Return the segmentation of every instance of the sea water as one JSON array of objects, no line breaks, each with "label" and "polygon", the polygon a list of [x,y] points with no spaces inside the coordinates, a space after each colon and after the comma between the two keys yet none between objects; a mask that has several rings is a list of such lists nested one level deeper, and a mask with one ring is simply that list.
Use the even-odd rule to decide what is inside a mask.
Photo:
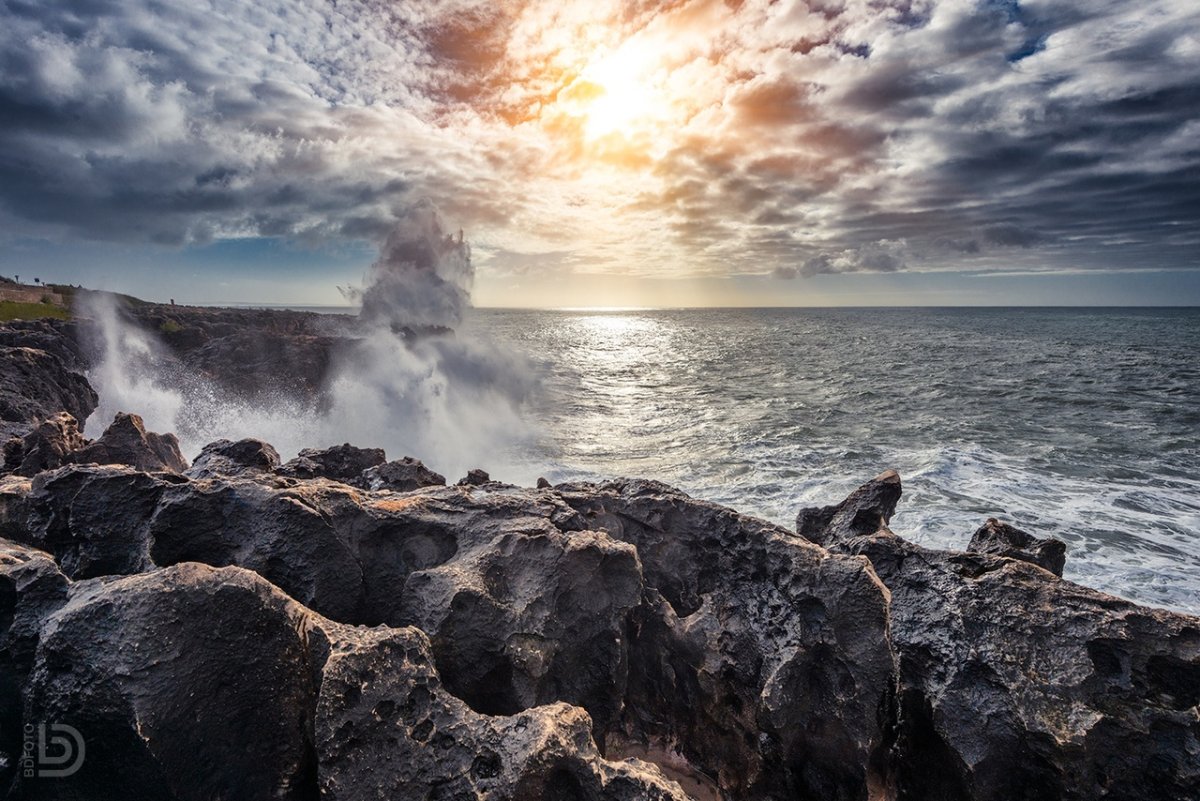
[{"label": "sea water", "polygon": [[1152,605],[1200,613],[1200,309],[828,309],[537,311],[483,310],[473,312],[465,332],[527,354],[541,381],[527,411],[534,432],[520,457],[552,481],[638,475],[662,480],[684,491],[790,527],[800,507],[838,502],[858,485],[891,467],[901,473],[905,492],[891,528],[923,546],[961,549],[987,517],[998,517],[1040,537],[1055,536],[1068,543],[1066,578]]}]

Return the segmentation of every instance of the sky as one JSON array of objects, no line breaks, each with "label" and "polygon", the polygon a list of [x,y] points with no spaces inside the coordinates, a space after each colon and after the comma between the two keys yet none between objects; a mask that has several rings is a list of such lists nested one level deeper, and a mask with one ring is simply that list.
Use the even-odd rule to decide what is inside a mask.
[{"label": "sky", "polygon": [[182,302],[341,304],[341,288],[360,284],[396,221],[432,202],[451,232],[461,228],[472,245],[476,304],[501,306],[1200,304],[1200,4],[1194,0],[746,0],[475,2],[471,0],[0,0],[0,274],[74,283]]}]

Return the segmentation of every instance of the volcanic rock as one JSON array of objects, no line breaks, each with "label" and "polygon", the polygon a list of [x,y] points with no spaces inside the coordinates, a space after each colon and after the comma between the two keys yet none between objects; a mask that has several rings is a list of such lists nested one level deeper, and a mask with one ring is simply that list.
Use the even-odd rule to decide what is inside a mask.
[{"label": "volcanic rock", "polygon": [[483,486],[491,481],[489,474],[485,471],[481,469],[471,469],[466,476],[457,482],[457,486]]},{"label": "volcanic rock", "polygon": [[382,464],[387,461],[383,449],[375,448],[358,448],[348,443],[324,449],[302,449],[296,458],[284,464],[276,471],[279,475],[304,479],[320,477],[348,483],[356,481],[364,471]]},{"label": "volcanic rock", "polygon": [[796,530],[799,535],[815,543],[826,546],[845,539],[872,533],[887,527],[901,497],[901,484],[899,475],[893,470],[889,470],[861,487],[839,504],[822,507],[810,507],[801,509],[797,516]]},{"label": "volcanic rock", "polygon": [[628,688],[620,722],[610,729],[613,741],[650,744],[678,753],[730,797],[860,799],[882,781],[888,734],[885,716],[893,687],[894,660],[889,647],[886,592],[865,560],[832,555],[781,528],[690,497],[655,481],[624,480],[599,484],[560,485],[557,490],[590,526],[637,547],[647,585],[642,602],[630,620]]},{"label": "volcanic rock", "polygon": [[431,486],[444,486],[447,480],[441,475],[429,469],[419,460],[409,457],[371,467],[364,471],[356,483],[365,489],[374,490],[386,489],[396,491],[409,491]]},{"label": "volcanic rock", "polygon": [[75,418],[65,411],[46,419],[22,439],[13,439],[4,445],[4,470],[25,476],[33,476],[42,471],[54,469],[72,461],[74,454],[88,443],[80,432]]},{"label": "volcanic rock", "polygon": [[85,420],[95,408],[98,401],[97,395],[83,375],[67,368],[60,358],[44,350],[21,347],[0,347],[0,376],[4,377],[0,385],[0,420],[16,423],[34,424],[63,411],[70,413],[76,420]]},{"label": "volcanic rock", "polygon": [[76,730],[87,748],[76,773],[53,781],[21,777],[17,797],[110,799],[313,798],[312,726],[316,692],[313,667],[303,631],[308,615],[281,593],[248,571],[184,565],[137,576],[80,582],[70,587],[69,600],[42,622],[35,663],[26,685],[24,720],[65,722]]},{"label": "volcanic rock", "polygon": [[180,451],[177,438],[172,433],[160,434],[147,431],[141,417],[135,414],[117,413],[113,421],[99,438],[73,454],[73,461],[82,464],[118,464],[127,465],[146,472],[163,471],[182,473],[189,466]]},{"label": "volcanic rock", "polygon": [[973,534],[967,548],[967,552],[992,554],[1026,561],[1039,566],[1061,577],[1066,560],[1066,546],[1064,542],[1055,538],[1039,539],[1025,531],[991,518]]},{"label": "volcanic rock", "polygon": [[22,717],[22,690],[33,666],[42,619],[66,602],[69,582],[48,554],[0,539],[0,787],[9,788],[18,769],[24,748]]},{"label": "volcanic rock", "polygon": [[[1026,560],[988,554],[930,550],[905,541],[885,528],[858,537],[834,538],[831,548],[868,557],[890,592],[890,633],[899,668],[890,773],[898,799],[1121,799],[1129,801],[1196,798],[1200,783],[1200,622],[1196,618],[1142,607],[1062,580]],[[850,498],[876,497],[882,489],[873,481]]]},{"label": "volcanic rock", "polygon": [[219,476],[235,476],[273,473],[280,465],[279,453],[269,444],[259,439],[247,438],[236,441],[223,439],[212,442],[205,446],[184,474],[193,479],[213,478]]},{"label": "volcanic rock", "polygon": [[148,474],[126,466],[112,465],[72,465],[41,473],[24,486],[17,485],[0,494],[3,512],[0,516],[0,535],[52,554],[65,574],[74,579],[138,573],[151,569],[149,523],[163,492],[169,485],[167,473]]},{"label": "volcanic rock", "polygon": [[338,627],[324,668],[316,720],[316,741],[322,799],[388,798],[417,801],[432,798],[556,801],[563,799],[607,799],[613,801],[686,801],[686,795],[652,766],[633,760],[614,764],[601,759],[591,735],[591,722],[584,710],[561,703],[541,706],[510,716],[479,715],[446,690],[438,678],[429,641],[417,628],[362,630]]}]

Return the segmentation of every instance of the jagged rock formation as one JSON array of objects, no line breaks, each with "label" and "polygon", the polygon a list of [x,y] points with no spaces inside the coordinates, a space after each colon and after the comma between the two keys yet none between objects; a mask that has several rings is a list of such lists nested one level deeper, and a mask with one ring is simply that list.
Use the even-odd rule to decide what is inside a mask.
[{"label": "jagged rock formation", "polygon": [[82,374],[69,368],[57,355],[45,350],[20,346],[0,348],[0,422],[8,423],[0,433],[22,436],[40,421],[65,411],[78,420],[86,419],[95,408],[98,400],[95,392]]},{"label": "jagged rock formation", "polygon": [[184,472],[190,478],[197,479],[254,474],[271,474],[280,466],[280,458],[278,452],[270,444],[257,439],[247,438],[235,442],[225,439],[215,441],[205,446],[189,468]]},{"label": "jagged rock formation", "polygon": [[968,552],[992,554],[1022,560],[1039,566],[1061,577],[1064,569],[1066,554],[1066,546],[1063,541],[1053,538],[1038,539],[1027,532],[994,519],[989,519],[973,535],[967,547]]},{"label": "jagged rock formation", "polygon": [[117,464],[131,466],[143,471],[166,471],[180,473],[188,468],[188,463],[181,454],[177,438],[171,433],[160,434],[147,431],[141,417],[135,414],[118,413],[100,437],[72,454],[72,461],[83,464]]},{"label": "jagged rock formation", "polygon": [[[899,492],[899,478],[887,473],[850,496],[815,537],[837,552],[866,556],[890,592],[891,637],[898,659],[897,694],[891,765],[900,799],[1144,799],[1189,799],[1200,790],[1200,619],[1143,607],[1062,580],[1027,558],[926,549],[900,538],[886,527]],[[837,525],[848,518],[865,522],[857,528]],[[1002,524],[989,521],[984,530],[996,531]],[[866,520],[878,520],[875,531],[867,531]]]},{"label": "jagged rock formation", "polygon": [[363,471],[356,483],[365,489],[374,490],[386,489],[396,491],[409,491],[425,487],[446,485],[445,477],[427,468],[420,460],[410,457],[404,458],[371,467]]},{"label": "jagged rock formation", "polygon": [[384,451],[378,448],[358,448],[347,443],[342,445],[324,449],[302,449],[296,458],[279,467],[276,471],[279,475],[305,479],[318,477],[347,482],[356,480],[368,469],[382,465],[387,461]]}]

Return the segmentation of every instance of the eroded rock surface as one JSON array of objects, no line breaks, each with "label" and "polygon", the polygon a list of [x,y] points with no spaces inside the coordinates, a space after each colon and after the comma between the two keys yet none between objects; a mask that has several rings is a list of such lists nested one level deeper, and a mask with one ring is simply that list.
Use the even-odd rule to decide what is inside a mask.
[{"label": "eroded rock surface", "polygon": [[273,473],[280,465],[279,453],[270,444],[258,439],[247,438],[236,441],[221,439],[206,445],[185,473],[190,478],[196,479]]},{"label": "eroded rock surface", "polygon": [[[534,708],[513,716],[483,716],[442,688],[426,635],[414,628],[361,628],[335,623],[311,612],[250,571],[190,563],[120,578],[70,582],[47,555],[0,540],[0,678],[0,742],[8,758],[0,768],[0,778],[14,782],[7,796],[16,799],[86,799],[341,798],[540,800],[582,798],[618,801],[684,801],[688,796],[653,766],[633,760],[611,763],[599,755],[585,711],[561,703]],[[25,721],[67,721],[87,750],[77,771],[51,781],[13,769]]]},{"label": "eroded rock surface", "polygon": [[1063,541],[1053,538],[1038,539],[1031,534],[1008,524],[1003,523],[995,519],[989,519],[973,535],[967,547],[968,552],[993,554],[1021,560],[1040,566],[1061,578],[1066,558],[1066,546]]},{"label": "eroded rock surface", "polygon": [[112,464],[128,465],[143,471],[166,471],[180,473],[187,469],[188,463],[181,454],[177,438],[171,433],[161,434],[147,431],[141,417],[135,414],[118,413],[100,437],[74,453],[71,460],[77,463]]},{"label": "eroded rock surface", "polygon": [[[1022,558],[926,549],[898,537],[882,523],[875,532],[833,538],[831,548],[867,557],[890,592],[891,635],[899,666],[891,767],[899,799],[1173,799],[1197,798],[1200,784],[1200,619],[1146,608],[1065,581]],[[891,491],[885,479],[869,483],[850,498],[879,498]]]},{"label": "eroded rock surface", "polygon": [[304,479],[320,477],[345,482],[354,482],[368,469],[384,464],[386,458],[383,449],[375,448],[360,448],[348,443],[324,449],[302,449],[297,457],[278,468],[277,473],[284,476]]},{"label": "eroded rock surface", "polygon": [[373,466],[363,471],[355,483],[365,489],[374,490],[385,489],[402,492],[433,486],[441,486],[446,484],[445,477],[427,468],[420,460],[410,457],[400,459]]}]

